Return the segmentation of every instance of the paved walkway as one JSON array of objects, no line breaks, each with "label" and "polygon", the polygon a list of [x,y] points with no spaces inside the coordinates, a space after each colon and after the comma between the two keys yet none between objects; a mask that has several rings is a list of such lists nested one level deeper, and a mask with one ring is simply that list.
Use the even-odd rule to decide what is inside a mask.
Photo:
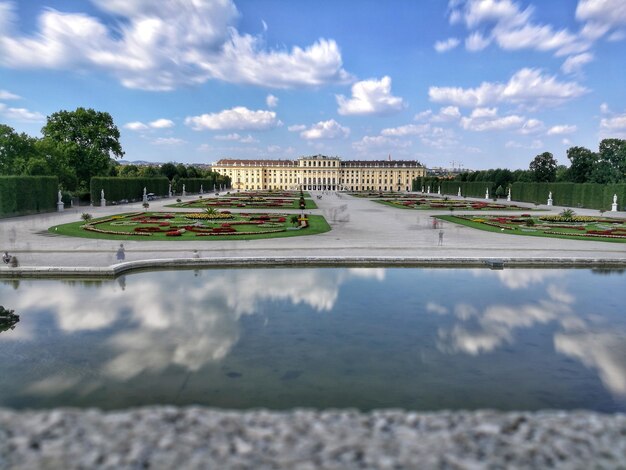
[{"label": "paved walkway", "polygon": [[[324,215],[332,227],[331,231],[323,234],[289,238],[240,241],[231,240],[167,241],[124,241],[126,262],[153,260],[192,260],[196,249],[201,259],[241,258],[334,258],[353,259],[378,257],[411,260],[455,260],[497,258],[516,259],[613,260],[626,263],[626,244],[516,236],[481,231],[449,223],[443,223],[443,244],[439,246],[439,229],[433,230],[431,216],[450,212],[420,211],[400,209],[339,193],[323,194],[321,201],[315,198],[319,193],[312,193],[319,209],[305,211],[309,213]],[[115,258],[120,241],[56,236],[47,231],[48,227],[79,220],[81,213],[87,211],[98,217],[123,212],[142,211],[141,203],[118,206],[74,208],[63,212],[20,217],[0,220],[0,248],[18,257],[21,268],[100,268],[113,266],[120,262]],[[150,202],[150,210],[173,210],[162,206],[173,203],[173,198]],[[576,209],[577,214],[599,214],[596,210]],[[626,217],[626,212],[608,213],[604,216]],[[0,274],[6,274],[11,268],[1,266]],[[551,211],[558,214],[563,208],[553,207]]]}]

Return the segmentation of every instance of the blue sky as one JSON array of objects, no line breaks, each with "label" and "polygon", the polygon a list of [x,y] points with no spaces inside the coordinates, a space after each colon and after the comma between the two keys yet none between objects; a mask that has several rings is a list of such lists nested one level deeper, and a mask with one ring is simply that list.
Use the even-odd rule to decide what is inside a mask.
[{"label": "blue sky", "polygon": [[297,0],[73,0],[0,0],[0,122],[36,136],[50,113],[81,106],[109,112],[120,129],[127,160],[209,163],[222,158],[289,158],[320,153],[348,159],[417,159],[429,166],[452,166],[476,169],[499,167],[525,168],[535,155],[550,150],[560,163],[567,163],[565,149],[578,144],[595,150],[601,138],[626,136],[626,0],[517,0]]}]

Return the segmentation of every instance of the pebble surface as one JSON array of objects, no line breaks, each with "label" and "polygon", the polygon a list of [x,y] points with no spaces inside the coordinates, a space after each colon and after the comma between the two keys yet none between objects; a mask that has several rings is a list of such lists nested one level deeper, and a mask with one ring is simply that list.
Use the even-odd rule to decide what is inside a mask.
[{"label": "pebble surface", "polygon": [[203,408],[148,407],[123,411],[107,412],[92,410],[59,409],[44,411],[16,411],[0,409],[0,468],[5,469],[296,469],[467,469],[552,468],[575,469],[626,469],[626,414],[605,415],[591,412],[501,412],[491,411],[423,413],[388,410],[363,413],[354,410],[228,411]]}]

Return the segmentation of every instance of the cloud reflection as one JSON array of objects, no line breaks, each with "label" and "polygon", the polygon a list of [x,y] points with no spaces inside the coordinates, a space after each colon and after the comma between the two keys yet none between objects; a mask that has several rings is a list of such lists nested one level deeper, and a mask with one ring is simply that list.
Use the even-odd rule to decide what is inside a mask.
[{"label": "cloud reflection", "polygon": [[459,353],[474,355],[491,352],[507,343],[512,344],[515,340],[515,330],[555,321],[561,330],[554,335],[554,342],[556,351],[578,360],[587,367],[598,371],[601,380],[606,388],[616,395],[626,396],[626,332],[617,330],[606,331],[596,329],[593,324],[598,316],[591,314],[583,318],[572,310],[577,298],[562,285],[552,282],[561,275],[547,271],[528,272],[516,270],[504,271],[493,273],[484,271],[476,276],[495,275],[504,286],[510,289],[519,289],[526,288],[532,284],[544,283],[547,297],[534,302],[516,306],[506,305],[491,305],[479,310],[475,307],[464,303],[459,303],[451,307],[428,301],[425,306],[427,312],[443,315],[452,314],[457,321],[453,326],[438,329],[438,348],[443,352],[452,354]]},{"label": "cloud reflection", "polygon": [[[191,277],[189,272],[164,272],[148,275],[126,277],[125,288],[114,282],[91,286],[87,284],[77,287],[70,283],[32,282],[28,287],[28,295],[18,295],[13,302],[14,307],[22,312],[45,310],[52,312],[60,329],[65,332],[92,331],[115,327],[120,321],[129,324],[116,330],[105,340],[115,355],[102,368],[106,376],[119,380],[127,380],[144,372],[160,372],[173,364],[195,372],[209,362],[218,361],[226,356],[239,339],[239,319],[244,315],[263,314],[262,306],[272,302],[287,301],[294,305],[303,304],[318,312],[330,312],[336,303],[341,285],[354,278],[367,278],[380,281],[385,279],[385,270],[381,268],[369,269],[352,268],[348,269],[308,269],[304,270],[284,269],[206,271],[204,277]],[[75,386],[79,378],[50,376],[31,385],[30,391],[36,393],[57,393]]]}]

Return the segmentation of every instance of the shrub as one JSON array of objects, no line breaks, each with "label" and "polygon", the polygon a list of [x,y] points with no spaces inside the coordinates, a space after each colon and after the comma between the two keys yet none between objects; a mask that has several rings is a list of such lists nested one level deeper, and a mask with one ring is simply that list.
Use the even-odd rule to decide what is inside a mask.
[{"label": "shrub", "polygon": [[81,218],[83,221],[88,222],[93,218],[91,214],[87,213],[82,213]]}]

